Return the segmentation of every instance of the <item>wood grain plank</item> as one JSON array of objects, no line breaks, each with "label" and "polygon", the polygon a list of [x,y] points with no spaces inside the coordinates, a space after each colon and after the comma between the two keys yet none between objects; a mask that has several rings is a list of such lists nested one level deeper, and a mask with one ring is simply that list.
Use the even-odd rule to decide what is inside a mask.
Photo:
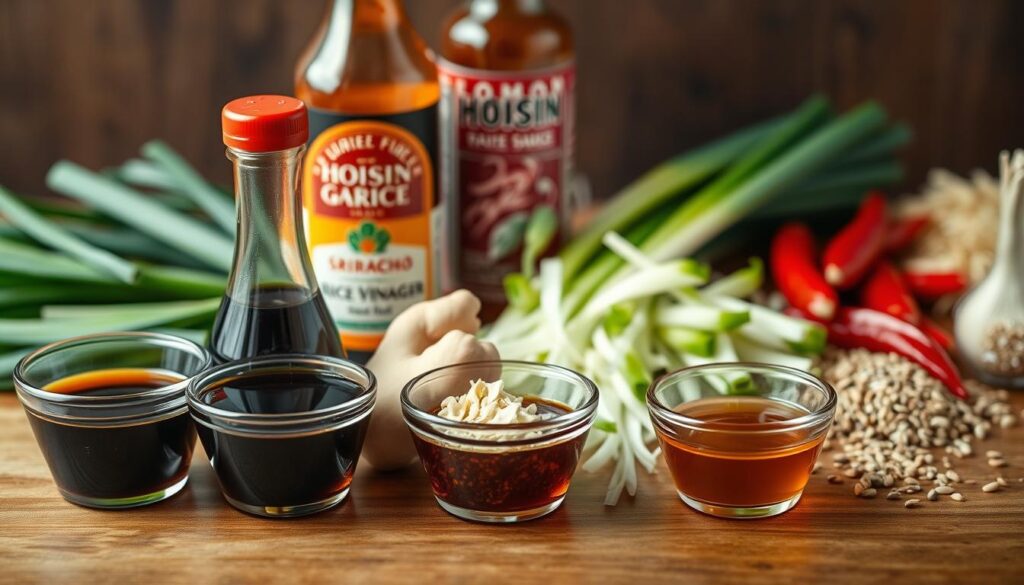
[{"label": "wood grain plank", "polygon": [[[134,511],[107,512],[84,509],[63,501],[55,490],[20,407],[11,394],[0,396],[0,567],[0,580],[20,583],[75,582],[261,583],[285,579],[296,582],[461,582],[634,583],[638,581],[704,583],[833,582],[1014,583],[1024,575],[1024,484],[1015,481],[1024,474],[1024,429],[1014,428],[984,446],[1003,450],[1012,464],[1002,472],[1016,482],[1002,492],[984,495],[978,486],[961,486],[968,500],[959,504],[948,500],[907,511],[900,502],[854,499],[849,482],[839,487],[825,482],[825,469],[812,477],[803,502],[781,517],[750,522],[719,520],[690,511],[676,498],[665,468],[641,479],[639,496],[608,509],[601,505],[607,476],[578,473],[563,509],[542,520],[511,526],[486,526],[459,521],[442,512],[434,503],[421,469],[383,475],[365,468],[357,473],[351,500],[335,510],[309,518],[277,521],[247,516],[229,507],[221,498],[212,473],[200,453],[193,463],[189,488],[167,502]],[[956,466],[963,476],[981,479],[995,476],[982,459],[976,457]],[[1015,408],[1024,407],[1024,395],[1014,395]]]}]

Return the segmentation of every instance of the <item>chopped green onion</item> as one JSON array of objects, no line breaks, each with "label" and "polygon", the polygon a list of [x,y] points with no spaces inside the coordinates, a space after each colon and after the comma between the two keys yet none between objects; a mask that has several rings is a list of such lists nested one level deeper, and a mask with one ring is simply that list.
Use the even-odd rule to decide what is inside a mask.
[{"label": "chopped green onion", "polygon": [[523,312],[530,312],[540,305],[540,293],[534,287],[530,280],[524,274],[516,273],[512,273],[505,276],[503,283],[507,299],[511,307]]},{"label": "chopped green onion", "polygon": [[633,320],[636,312],[636,305],[633,303],[621,303],[613,306],[609,309],[602,322],[602,326],[609,337],[621,335]]},{"label": "chopped green onion", "polygon": [[688,259],[667,262],[639,270],[612,284],[595,294],[581,312],[580,318],[587,319],[603,314],[610,307],[621,302],[703,284],[707,281],[710,271],[707,265]]},{"label": "chopped green onion", "polygon": [[702,357],[710,357],[715,354],[716,344],[716,337],[713,333],[681,327],[663,327],[658,329],[658,333],[661,340],[672,349],[680,353],[687,353]]},{"label": "chopped green onion", "polygon": [[748,311],[729,311],[706,305],[687,305],[663,303],[658,307],[655,317],[660,326],[680,326],[705,331],[719,332],[732,330],[750,321],[750,315]]},{"label": "chopped green onion", "polygon": [[764,276],[764,269],[763,262],[758,258],[751,258],[747,267],[735,271],[731,274],[707,285],[701,290],[702,294],[710,296],[722,296],[742,298],[747,298],[762,287]]}]

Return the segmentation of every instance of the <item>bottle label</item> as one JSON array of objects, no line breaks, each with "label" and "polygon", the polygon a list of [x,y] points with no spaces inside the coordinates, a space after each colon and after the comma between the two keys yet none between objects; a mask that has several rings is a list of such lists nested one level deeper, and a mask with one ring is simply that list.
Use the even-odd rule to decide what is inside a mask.
[{"label": "bottle label", "polygon": [[[573,164],[574,137],[574,98],[575,68],[572,62],[556,68],[536,71],[488,71],[467,68],[442,60],[438,66],[441,95],[442,170],[441,190],[457,210],[456,227],[460,240],[458,266],[460,282],[491,305],[504,304],[503,278],[508,274],[520,270],[524,235],[531,216],[541,206],[548,206],[559,215],[563,226],[567,225],[566,204]],[[556,234],[545,255],[556,252],[559,238]]]},{"label": "bottle label", "polygon": [[435,195],[434,154],[436,139],[436,105],[421,110],[390,116],[349,116],[309,108],[311,139],[303,170],[303,196],[308,241],[314,269],[321,291],[348,351],[373,352],[389,324],[404,309],[417,302],[439,296],[443,232],[437,226],[445,211]]}]

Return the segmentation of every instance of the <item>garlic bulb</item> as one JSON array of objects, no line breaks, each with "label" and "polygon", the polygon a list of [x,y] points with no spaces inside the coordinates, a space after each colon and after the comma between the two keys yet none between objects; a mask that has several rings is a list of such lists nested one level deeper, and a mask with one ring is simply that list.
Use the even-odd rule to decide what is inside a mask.
[{"label": "garlic bulb", "polygon": [[1024,150],[1016,150],[1012,156],[1007,151],[1000,154],[1000,211],[995,260],[987,276],[961,300],[955,312],[954,329],[958,348],[962,356],[978,378],[993,385],[1005,387],[1024,387],[1024,231]]}]

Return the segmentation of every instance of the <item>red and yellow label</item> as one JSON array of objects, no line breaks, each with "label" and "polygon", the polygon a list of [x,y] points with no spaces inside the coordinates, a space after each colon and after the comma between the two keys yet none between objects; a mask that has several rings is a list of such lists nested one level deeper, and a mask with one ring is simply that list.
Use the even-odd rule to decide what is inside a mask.
[{"label": "red and yellow label", "polygon": [[415,134],[397,124],[376,120],[351,120],[328,126],[311,142],[305,161],[303,185],[308,241],[314,269],[321,291],[348,351],[373,352],[390,322],[408,306],[437,295],[432,237],[435,205],[434,169],[429,151]]}]

